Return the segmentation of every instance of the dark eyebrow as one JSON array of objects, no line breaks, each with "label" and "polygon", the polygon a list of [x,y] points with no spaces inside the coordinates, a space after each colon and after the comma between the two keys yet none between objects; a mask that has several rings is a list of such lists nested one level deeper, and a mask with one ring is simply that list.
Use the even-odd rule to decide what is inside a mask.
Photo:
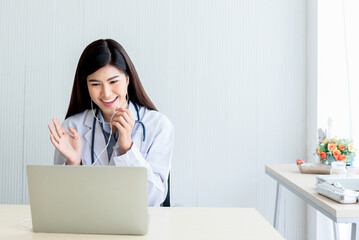
[{"label": "dark eyebrow", "polygon": [[[109,81],[118,77],[120,77],[120,75],[115,75],[117,76],[114,76],[108,79],[107,81]],[[89,82],[101,82],[99,80],[91,79],[90,78]]]},{"label": "dark eyebrow", "polygon": [[117,76],[114,76],[108,79],[108,81],[109,81],[118,77],[120,77],[120,75],[115,75]]}]

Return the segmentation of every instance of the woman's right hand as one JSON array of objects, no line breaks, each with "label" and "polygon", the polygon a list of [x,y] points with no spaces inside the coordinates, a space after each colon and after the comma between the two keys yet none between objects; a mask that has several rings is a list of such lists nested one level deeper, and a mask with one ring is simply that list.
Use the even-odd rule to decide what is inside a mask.
[{"label": "woman's right hand", "polygon": [[67,160],[67,165],[80,165],[81,163],[82,143],[81,138],[75,129],[68,127],[69,130],[72,135],[65,131],[61,125],[58,119],[54,118],[56,119],[52,119],[53,123],[55,127],[56,132],[49,123],[48,127],[50,131],[50,139],[52,143],[55,147]]}]

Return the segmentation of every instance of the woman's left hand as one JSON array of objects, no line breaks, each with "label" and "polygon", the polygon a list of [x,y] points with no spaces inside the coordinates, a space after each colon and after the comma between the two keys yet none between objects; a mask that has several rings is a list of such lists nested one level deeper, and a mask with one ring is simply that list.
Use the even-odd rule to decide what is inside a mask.
[{"label": "woman's left hand", "polygon": [[121,154],[125,154],[132,146],[132,141],[131,136],[135,121],[132,117],[131,113],[129,109],[119,108],[115,110],[118,112],[114,115],[114,116],[112,120],[112,125],[116,128],[119,133],[117,143],[119,146],[121,150]]}]

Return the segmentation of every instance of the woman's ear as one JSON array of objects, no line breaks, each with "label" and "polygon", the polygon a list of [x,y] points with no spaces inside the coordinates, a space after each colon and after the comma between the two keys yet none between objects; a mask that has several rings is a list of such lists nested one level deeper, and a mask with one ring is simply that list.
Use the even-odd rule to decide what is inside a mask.
[{"label": "woman's ear", "polygon": [[125,76],[127,77],[127,87],[129,84],[129,76]]}]

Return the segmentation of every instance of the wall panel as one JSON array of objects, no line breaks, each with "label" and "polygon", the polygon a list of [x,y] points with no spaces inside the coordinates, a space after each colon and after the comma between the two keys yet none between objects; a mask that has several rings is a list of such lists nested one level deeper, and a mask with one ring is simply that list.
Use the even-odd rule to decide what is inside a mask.
[{"label": "wall panel", "polygon": [[[49,140],[47,125],[53,116],[63,120],[68,106],[76,65],[82,51],[90,42],[99,38],[114,38],[123,45],[134,62],[146,90],[160,111],[165,113],[171,120],[175,128],[175,142],[172,166],[172,202],[176,206],[239,207],[255,207],[268,221],[272,222],[276,183],[264,173],[264,165],[268,163],[294,163],[296,158],[306,158],[306,90],[306,0],[203,1],[102,1],[38,0],[30,1],[3,1],[0,11],[0,73],[3,90],[1,95],[2,113],[0,128],[0,150],[2,154],[0,164],[0,203],[28,203],[25,169],[26,164],[52,164],[53,148]],[[303,202],[285,190],[280,230],[286,239],[305,239],[305,206]]]}]

